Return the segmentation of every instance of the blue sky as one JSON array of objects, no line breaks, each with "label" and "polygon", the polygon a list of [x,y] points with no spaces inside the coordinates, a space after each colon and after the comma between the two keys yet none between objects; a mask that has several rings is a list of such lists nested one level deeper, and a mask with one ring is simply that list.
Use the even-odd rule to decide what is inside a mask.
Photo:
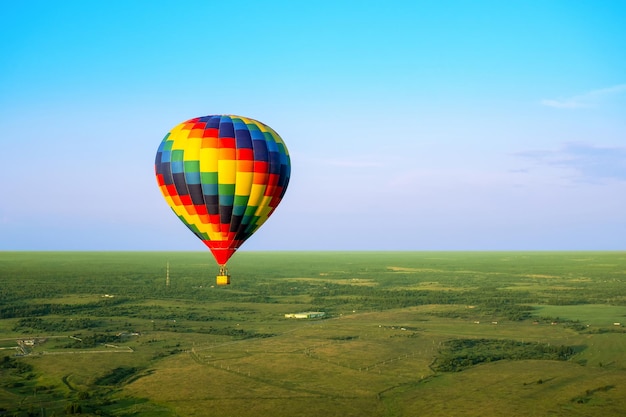
[{"label": "blue sky", "polygon": [[175,125],[190,118],[210,114],[236,114],[255,118],[273,127],[284,138],[292,157],[292,180],[280,208],[241,250],[625,250],[626,243],[626,4],[622,1],[305,1],[204,1],[11,2],[4,5],[0,35],[0,126],[1,134],[0,250],[204,250],[204,246],[175,217],[160,196],[153,173],[154,156],[162,137]]}]

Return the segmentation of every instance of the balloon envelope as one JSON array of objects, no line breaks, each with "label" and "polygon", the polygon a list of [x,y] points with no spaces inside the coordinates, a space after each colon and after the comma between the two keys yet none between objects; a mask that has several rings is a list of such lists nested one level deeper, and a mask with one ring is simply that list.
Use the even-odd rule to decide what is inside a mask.
[{"label": "balloon envelope", "polygon": [[211,251],[219,265],[224,265],[232,255],[273,213],[286,191],[290,176],[290,160],[287,148],[279,135],[269,127],[253,119],[231,115],[209,115],[188,120],[174,127],[163,139],[158,149],[155,162],[155,171],[159,187],[166,201],[179,218]]}]

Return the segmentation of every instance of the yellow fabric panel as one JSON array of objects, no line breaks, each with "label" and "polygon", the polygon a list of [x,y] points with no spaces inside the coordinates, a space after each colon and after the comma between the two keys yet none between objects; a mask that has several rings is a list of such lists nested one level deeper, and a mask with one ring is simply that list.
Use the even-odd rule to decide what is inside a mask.
[{"label": "yellow fabric panel", "polygon": [[235,184],[237,170],[236,172],[236,160],[218,160],[218,176],[220,184]]},{"label": "yellow fabric panel", "polygon": [[249,194],[252,186],[253,172],[240,172],[242,171],[236,173],[236,178],[235,195],[244,196]]},{"label": "yellow fabric panel", "polygon": [[173,138],[172,142],[172,151],[181,150],[185,151],[186,149],[186,138],[181,136],[177,136]]},{"label": "yellow fabric panel", "polygon": [[200,150],[202,139],[200,138],[188,138],[186,146],[185,145],[183,160],[186,161],[198,161],[200,157]]},{"label": "yellow fabric panel", "polygon": [[251,188],[249,199],[248,206],[258,206],[260,201],[261,200],[264,193],[266,187],[265,185],[257,184],[253,184]]},{"label": "yellow fabric panel", "polygon": [[[181,132],[187,131],[189,130],[188,123],[181,123],[173,128],[170,132],[170,138],[178,136],[182,135],[181,134]],[[184,133],[184,136],[187,136],[187,133]]]},{"label": "yellow fabric panel", "polygon": [[169,139],[173,141],[172,150],[185,150],[187,143],[187,136],[189,132],[187,129],[182,128],[180,129],[174,129],[171,133]]},{"label": "yellow fabric panel", "polygon": [[206,224],[200,227],[199,226],[199,230],[205,233],[208,235],[210,240],[213,241],[219,241],[224,240],[223,235],[219,230],[219,225],[213,224]]},{"label": "yellow fabric panel", "polygon": [[[182,216],[188,224],[195,226],[199,231],[207,234],[212,241],[219,240],[223,240],[222,234],[214,224],[210,224],[202,223],[199,215],[190,215],[186,212],[181,214],[178,210],[176,213]],[[186,211],[185,209],[181,211]]]},{"label": "yellow fabric panel", "polygon": [[272,208],[268,206],[272,198],[271,196],[264,196],[257,209],[255,215],[260,217],[261,218],[267,218],[268,213],[270,212]]},{"label": "yellow fabric panel", "polygon": [[218,172],[218,153],[219,153],[217,148],[202,148],[199,153],[200,167],[200,172]]}]

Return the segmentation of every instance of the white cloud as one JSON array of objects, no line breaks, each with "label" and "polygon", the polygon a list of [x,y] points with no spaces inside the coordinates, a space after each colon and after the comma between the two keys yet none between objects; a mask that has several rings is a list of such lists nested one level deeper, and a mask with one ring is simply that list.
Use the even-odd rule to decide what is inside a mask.
[{"label": "white cloud", "polygon": [[545,99],[541,101],[541,104],[545,106],[557,108],[587,108],[596,106],[601,101],[609,97],[621,94],[626,93],[626,83],[617,85],[602,89],[594,90],[578,95],[567,98],[559,99]]},{"label": "white cloud", "polygon": [[533,160],[539,164],[544,165],[561,168],[566,168],[572,170],[576,173],[576,179],[589,182],[595,182],[609,179],[622,181],[626,181],[626,147],[606,147],[586,144],[584,143],[568,143],[556,150],[533,150],[515,153],[516,155]]}]

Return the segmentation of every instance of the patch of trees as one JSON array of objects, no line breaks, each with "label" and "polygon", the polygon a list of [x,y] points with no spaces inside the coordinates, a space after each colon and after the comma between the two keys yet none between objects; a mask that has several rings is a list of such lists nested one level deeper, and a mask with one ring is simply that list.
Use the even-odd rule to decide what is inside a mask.
[{"label": "patch of trees", "polygon": [[37,304],[19,303],[21,304],[6,305],[0,306],[0,319],[20,317],[41,316],[52,314],[60,314],[65,311],[64,306],[59,304]]},{"label": "patch of trees", "polygon": [[446,342],[435,360],[431,365],[431,369],[438,372],[457,372],[477,364],[502,360],[555,360],[564,361],[569,359],[576,352],[572,346],[554,346],[549,344],[502,339],[455,339]]},{"label": "patch of trees", "polygon": [[228,327],[215,328],[215,327],[202,328],[194,332],[200,333],[218,335],[229,336],[240,339],[259,338],[264,338],[273,337],[277,334],[267,333],[259,333],[254,331],[237,328],[228,326]]},{"label": "patch of trees", "polygon": [[532,317],[533,307],[526,305],[520,305],[512,302],[499,304],[490,303],[486,303],[486,305],[481,307],[481,312],[487,313],[494,316],[504,317],[512,321],[520,321],[528,319]]},{"label": "patch of trees", "polygon": [[112,306],[127,302],[128,298],[120,297],[118,298],[112,298],[104,299],[100,301],[82,304],[63,304],[53,303],[35,304],[22,302],[13,304],[0,306],[0,319],[25,317],[35,317],[49,315],[70,315],[79,314],[82,312],[97,312],[101,315],[108,316],[107,309]]},{"label": "patch of trees", "polygon": [[131,306],[127,306],[128,311],[115,311],[114,316],[134,317],[152,320],[171,320],[206,321],[223,321],[227,319],[224,316],[218,313],[214,314],[208,314],[196,311],[166,308],[155,306],[141,306],[140,308]]},{"label": "patch of trees", "polygon": [[592,400],[593,395],[598,392],[606,392],[616,387],[613,385],[607,385],[591,390],[587,390],[586,389],[585,394],[577,396],[571,399],[571,402],[578,404],[585,404]]},{"label": "patch of trees", "polygon": [[348,305],[359,306],[366,306],[369,308],[382,310],[415,306],[429,304],[456,304],[462,302],[463,298],[463,291],[434,291],[412,290],[387,290],[361,286],[333,285],[328,286],[316,292],[311,302],[316,305],[337,306],[344,306]]},{"label": "patch of trees", "polygon": [[35,330],[47,332],[61,332],[87,329],[91,329],[100,325],[100,323],[89,318],[67,319],[59,319],[55,320],[51,319],[43,319],[39,317],[21,318],[13,328],[13,331],[26,333]]},{"label": "patch of trees", "polygon": [[131,377],[141,369],[134,367],[118,367],[96,380],[95,384],[100,386],[105,385],[105,386],[118,385],[126,380]]},{"label": "patch of trees", "polygon": [[473,305],[477,307],[471,312],[461,312],[445,313],[454,316],[479,314],[502,317],[514,321],[524,320],[531,317],[533,308],[526,304],[538,301],[525,292],[500,290],[495,288],[484,288],[477,290],[390,290],[361,286],[329,285],[315,293],[311,303],[314,305],[323,306],[326,311],[336,308],[347,307],[358,309],[364,308],[378,310],[383,310],[431,304],[458,305]]},{"label": "patch of trees", "polygon": [[608,327],[603,327],[587,329],[588,330],[584,333],[594,334],[615,333],[626,333],[626,329],[622,328],[624,327],[619,327],[613,326],[613,327],[606,328]]},{"label": "patch of trees", "polygon": [[359,336],[357,335],[351,336],[353,335],[341,335],[339,336],[333,336],[329,337],[330,340],[343,341],[355,340],[359,338]]},{"label": "patch of trees", "polygon": [[92,348],[102,344],[120,342],[120,336],[110,334],[98,333],[94,333],[86,336],[77,335],[81,337],[75,337],[68,343],[63,346],[63,348],[68,348],[72,349],[79,348]]},{"label": "patch of trees", "polygon": [[24,374],[32,371],[33,369],[32,365],[29,364],[22,361],[17,360],[8,356],[4,356],[0,362],[0,369],[9,370],[16,374]]}]

